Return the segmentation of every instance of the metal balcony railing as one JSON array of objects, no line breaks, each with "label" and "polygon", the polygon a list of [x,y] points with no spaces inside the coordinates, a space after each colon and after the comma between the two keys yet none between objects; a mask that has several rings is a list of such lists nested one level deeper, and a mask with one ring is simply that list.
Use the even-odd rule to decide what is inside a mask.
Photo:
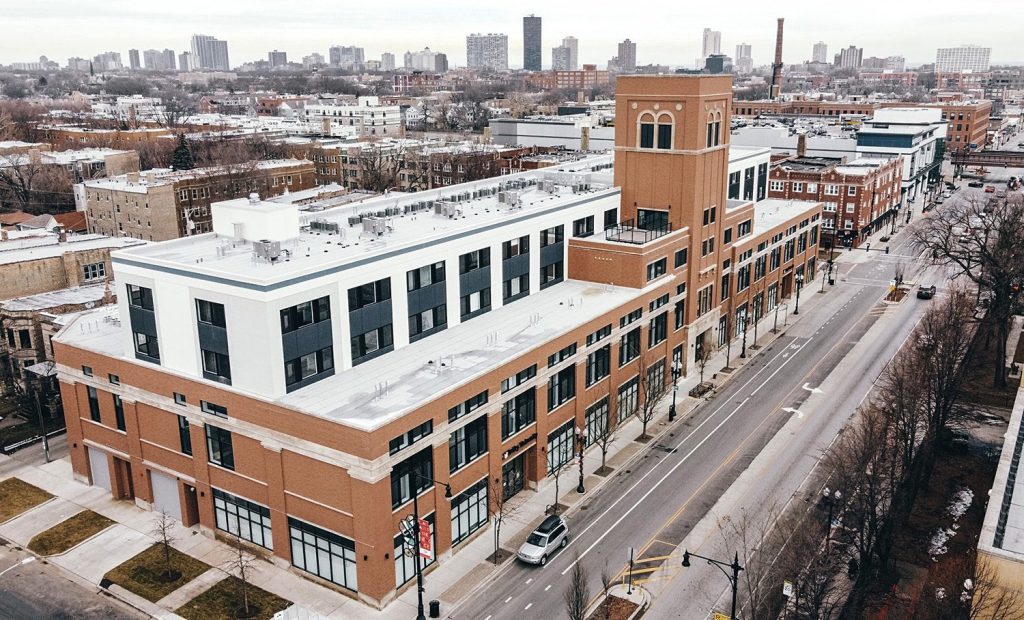
[{"label": "metal balcony railing", "polygon": [[641,245],[645,244],[668,234],[672,231],[670,222],[662,226],[647,228],[639,228],[634,225],[634,220],[631,219],[620,222],[616,225],[605,230],[606,240],[611,241]]}]

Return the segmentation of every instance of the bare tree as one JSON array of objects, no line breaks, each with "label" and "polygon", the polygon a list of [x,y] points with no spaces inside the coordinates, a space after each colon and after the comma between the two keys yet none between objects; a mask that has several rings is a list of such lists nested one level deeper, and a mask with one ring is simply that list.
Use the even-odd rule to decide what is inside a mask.
[{"label": "bare tree", "polygon": [[1009,325],[1024,278],[1024,196],[1014,192],[1004,198],[985,199],[979,196],[960,201],[944,212],[942,217],[928,218],[914,233],[915,240],[919,246],[931,252],[932,256],[954,269],[957,275],[966,276],[983,293],[990,296],[986,319],[996,339],[993,352],[993,386],[1001,389],[1007,386],[1005,359]]},{"label": "bare tree", "polygon": [[899,289],[903,285],[906,269],[906,265],[903,261],[899,261],[893,264],[894,277],[893,275],[894,288],[890,296],[893,299],[897,299]]},{"label": "bare tree", "polygon": [[713,353],[712,349],[708,346],[704,346],[695,352],[695,362],[699,369],[700,384],[704,382],[705,371],[708,363],[712,357]]},{"label": "bare tree", "polygon": [[606,408],[604,424],[598,435],[594,438],[594,442],[598,445],[601,452],[601,466],[596,473],[603,476],[608,474],[612,471],[606,465],[607,454],[611,445],[615,440],[618,429],[618,424],[613,424],[613,422],[610,408]]},{"label": "bare tree", "polygon": [[398,146],[388,146],[377,144],[360,147],[357,157],[359,169],[359,187],[378,193],[383,193],[389,190],[401,188],[401,177],[403,167],[401,163],[405,160],[406,155],[404,147]]},{"label": "bare tree", "polygon": [[654,417],[658,403],[666,393],[665,366],[664,360],[659,362],[661,369],[658,373],[657,366],[648,368],[644,354],[640,353],[637,357],[634,366],[637,372],[638,380],[638,387],[640,399],[634,413],[642,425],[642,433],[637,439],[642,442],[648,441],[650,437],[647,433],[647,427]]},{"label": "bare tree", "polygon": [[196,107],[193,102],[187,99],[178,97],[163,100],[163,112],[158,121],[160,125],[169,128],[176,129],[188,124],[196,113]]},{"label": "bare tree", "polygon": [[252,617],[253,613],[249,600],[251,575],[254,569],[255,557],[246,551],[241,538],[236,535],[233,540],[232,555],[226,564],[225,569],[239,578],[239,596],[242,601],[242,609],[245,617]]},{"label": "bare tree", "polygon": [[[600,579],[602,590],[603,600],[607,601],[611,588],[614,583],[614,575],[609,571],[607,558],[600,573]],[[611,620],[611,611],[612,609],[610,604],[605,604],[602,606],[603,610],[604,620]]]},{"label": "bare tree", "polygon": [[501,541],[501,529],[506,519],[513,515],[518,510],[518,504],[510,503],[506,497],[502,478],[495,478],[488,483],[488,489],[492,511],[494,551],[491,561],[496,565],[503,560],[503,552],[500,545]]},{"label": "bare tree", "polygon": [[164,579],[169,582],[176,580],[180,576],[174,569],[172,561],[172,543],[174,542],[173,529],[174,520],[161,510],[153,526],[152,535],[157,539],[157,543],[161,546],[164,568]]},{"label": "bare tree", "polygon": [[73,186],[74,180],[71,175],[64,167],[42,161],[42,155],[36,151],[28,153],[19,153],[0,155],[0,205],[30,213],[57,213],[69,210],[74,207]]},{"label": "bare tree", "polygon": [[584,620],[590,597],[587,570],[583,567],[578,551],[574,557],[574,563],[570,575],[570,579],[563,594],[566,612],[570,620]]},{"label": "bare tree", "polygon": [[744,602],[741,607],[748,609],[745,618],[777,617],[780,611],[780,600],[778,594],[781,590],[784,573],[779,570],[781,566],[776,560],[774,550],[783,548],[783,541],[779,529],[774,526],[780,515],[777,507],[773,505],[760,514],[754,515],[742,509],[738,517],[731,519],[725,529],[729,532],[728,538],[737,544],[744,569],[740,576],[740,583],[736,585],[741,590]]}]

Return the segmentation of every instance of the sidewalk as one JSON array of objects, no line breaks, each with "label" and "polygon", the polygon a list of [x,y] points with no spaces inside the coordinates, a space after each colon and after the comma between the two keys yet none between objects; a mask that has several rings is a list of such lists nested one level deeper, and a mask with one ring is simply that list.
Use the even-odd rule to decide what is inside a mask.
[{"label": "sidewalk", "polygon": [[[97,586],[105,573],[156,542],[153,533],[155,514],[138,508],[131,502],[114,500],[103,488],[87,486],[74,481],[67,456],[42,465],[34,446],[8,457],[0,455],[0,479],[14,476],[51,493],[56,497],[0,525],[0,536],[24,545],[35,535],[87,508],[114,520],[117,524],[50,561],[80,581]],[[404,620],[416,614],[417,594],[414,582],[407,584],[402,593],[381,612],[334,590],[319,585],[271,562],[257,561],[251,583],[297,604],[285,612],[285,617],[306,620],[325,618]],[[444,614],[508,570],[514,559],[495,567],[489,559],[493,553],[493,528],[484,528],[453,553],[449,552],[425,572],[425,601],[440,600]],[[109,592],[153,617],[176,618],[172,611],[228,575],[219,568],[225,566],[232,552],[229,545],[200,534],[197,529],[174,525],[174,548],[215,567],[154,604],[144,601],[116,586]],[[545,507],[555,503],[555,479],[541,480],[536,490],[524,490],[511,500],[516,509],[503,522],[501,548],[514,551],[545,516]],[[670,429],[666,416],[673,396],[666,392],[647,428],[653,439],[644,445],[634,440],[641,434],[641,422],[634,417],[623,423],[608,451],[607,465],[617,470],[627,466]],[[733,341],[728,355],[730,370],[726,370],[727,349],[717,350],[705,368],[704,378],[720,388],[738,368],[756,358],[757,353],[778,336],[770,331],[777,316],[772,310],[757,323],[758,342],[754,343],[754,325],[748,329],[746,359],[740,359],[742,338]],[[595,444],[584,456],[585,494],[577,494],[578,468],[575,461],[559,475],[558,503],[566,507],[562,514],[573,514],[611,479],[594,473],[601,465],[601,451]],[[678,381],[676,427],[705,400],[687,395],[701,379],[695,369]],[[831,298],[805,286],[800,299],[802,313]],[[779,336],[792,327],[794,299],[788,299],[779,320]],[[53,440],[55,454],[64,455],[63,439]]]}]

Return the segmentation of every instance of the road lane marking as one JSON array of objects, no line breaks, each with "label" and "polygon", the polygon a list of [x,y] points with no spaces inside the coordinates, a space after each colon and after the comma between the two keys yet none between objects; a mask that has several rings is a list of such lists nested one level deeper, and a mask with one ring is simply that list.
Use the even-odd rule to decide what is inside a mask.
[{"label": "road lane marking", "polygon": [[[717,433],[752,397],[747,396],[714,428],[695,446],[688,452],[645,493],[631,506],[588,547],[573,560],[561,574],[563,576],[576,565],[576,563],[591,551],[634,510],[640,505],[667,479],[684,464],[688,461],[690,457]],[[757,392],[765,385],[792,360],[797,357],[794,355],[784,360],[779,366],[753,393]],[[720,411],[720,407],[688,435],[676,445],[676,450],[706,424]],[[579,540],[584,533],[599,521],[599,517],[580,533],[574,540]],[[797,353],[813,341],[813,337],[808,339],[798,348]],[[636,484],[642,482],[645,477],[655,470],[651,468]],[[761,371],[760,369],[748,382],[752,381]],[[630,492],[632,488],[626,494],[620,495],[620,499]],[[608,510],[614,507],[614,503]]]},{"label": "road lane marking", "polygon": [[533,603],[531,602],[524,607],[524,611],[529,609],[531,608]]},{"label": "road lane marking", "polygon": [[552,587],[551,584],[548,584],[544,589],[545,593],[546,592]]},{"label": "road lane marking", "polygon": [[808,391],[812,393],[813,394],[819,394],[823,392],[822,390],[816,387],[813,388],[808,385],[810,384],[805,382],[802,387],[803,389]]},{"label": "road lane marking", "polygon": [[782,411],[788,412],[796,415],[798,419],[802,419],[804,418],[804,414],[800,411],[798,409],[787,407],[788,408],[783,408]]},{"label": "road lane marking", "polygon": [[506,603],[506,604],[512,600],[512,596],[511,595],[503,602]]},{"label": "road lane marking", "polygon": [[533,580],[532,576],[531,578],[530,578],[526,580],[526,584],[530,584]]}]

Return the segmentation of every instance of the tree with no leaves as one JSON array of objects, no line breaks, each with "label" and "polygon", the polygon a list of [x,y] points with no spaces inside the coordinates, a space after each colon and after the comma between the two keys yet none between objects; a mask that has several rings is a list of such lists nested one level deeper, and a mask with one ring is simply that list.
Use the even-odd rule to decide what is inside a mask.
[{"label": "tree with no leaves", "polygon": [[242,611],[245,617],[252,617],[254,610],[250,605],[249,594],[251,575],[254,568],[255,558],[247,552],[240,537],[235,534],[232,547],[232,556],[227,562],[225,569],[238,577],[240,590],[239,594],[242,601]]},{"label": "tree with no leaves", "polygon": [[506,519],[515,513],[518,508],[518,504],[510,503],[506,497],[502,478],[497,477],[489,481],[488,488],[492,510],[494,550],[492,560],[494,564],[500,564],[502,552],[500,545],[501,539],[501,528]]},{"label": "tree with no leaves", "polygon": [[938,260],[953,268],[956,276],[964,276],[990,298],[986,319],[995,337],[995,346],[993,352],[993,386],[1001,389],[1007,387],[1007,375],[1005,363],[1006,345],[1012,315],[1020,295],[1021,286],[1024,281],[1024,196],[1013,192],[1008,197],[987,199],[978,195],[961,201],[944,211],[941,217],[930,218],[914,231],[915,242]]},{"label": "tree with no leaves", "polygon": [[647,427],[654,417],[657,406],[666,392],[665,369],[665,360],[659,362],[663,371],[659,373],[655,372],[656,367],[648,367],[645,357],[642,353],[636,358],[635,365],[639,384],[638,388],[640,400],[635,410],[634,414],[642,425],[642,432],[638,439],[640,441],[646,441],[651,438],[647,433]]},{"label": "tree with no leaves", "polygon": [[174,520],[165,513],[161,511],[154,524],[152,533],[161,547],[163,559],[164,577],[167,582],[174,581],[177,577],[174,570],[171,557],[172,551],[171,545],[174,541],[173,532],[173,528]]},{"label": "tree with no leaves", "polygon": [[615,440],[618,429],[618,424],[613,424],[611,409],[606,407],[604,423],[600,433],[592,439],[598,446],[601,452],[601,466],[597,473],[601,475],[607,475],[611,471],[606,465],[607,454],[611,445]]},{"label": "tree with no leaves", "polygon": [[563,593],[563,597],[567,614],[570,620],[585,620],[585,616],[590,597],[587,571],[583,566],[578,553],[574,556],[574,562],[568,585]]}]

